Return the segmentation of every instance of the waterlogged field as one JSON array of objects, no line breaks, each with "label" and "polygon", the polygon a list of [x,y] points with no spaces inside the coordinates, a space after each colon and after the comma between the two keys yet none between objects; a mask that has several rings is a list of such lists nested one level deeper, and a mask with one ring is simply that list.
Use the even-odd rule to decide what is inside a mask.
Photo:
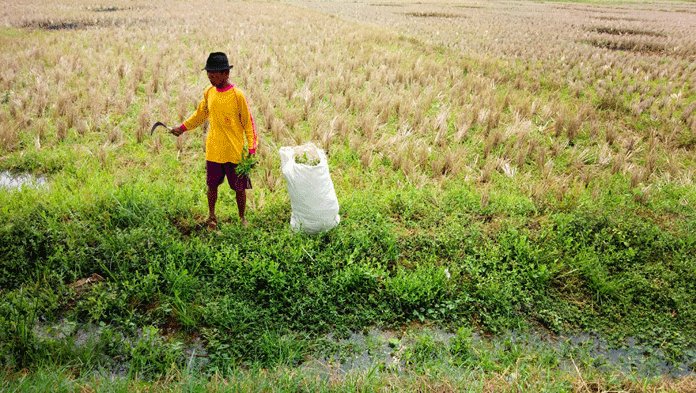
[{"label": "waterlogged field", "polygon": [[[688,2],[603,2],[353,1],[225,2],[37,1],[4,1],[0,33],[0,169],[9,184],[34,177],[31,187],[0,187],[0,357],[2,390],[463,391],[693,391],[696,362],[696,34],[696,4]],[[226,51],[234,65],[230,79],[246,93],[261,141],[248,208],[249,229],[238,225],[234,195],[223,188],[218,202],[219,230],[206,229],[204,127],[176,137],[149,128],[157,121],[176,126],[191,114],[209,83],[201,69],[211,51]],[[278,148],[312,142],[326,150],[341,210],[341,224],[327,234],[308,236],[289,231],[290,203],[280,166]]]}]

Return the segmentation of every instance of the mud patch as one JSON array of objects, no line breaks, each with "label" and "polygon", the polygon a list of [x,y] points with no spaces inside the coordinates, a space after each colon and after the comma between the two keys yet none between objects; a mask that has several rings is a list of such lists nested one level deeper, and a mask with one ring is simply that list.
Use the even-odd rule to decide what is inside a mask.
[{"label": "mud patch", "polygon": [[129,26],[143,22],[139,19],[128,18],[124,19],[91,19],[69,20],[58,21],[50,20],[39,20],[27,21],[20,25],[21,28],[30,29],[36,29],[48,31],[59,31],[82,30],[93,28],[101,28],[112,27]]},{"label": "mud patch", "polygon": [[51,31],[62,30],[74,30],[85,29],[96,25],[96,22],[86,21],[64,21],[60,22],[46,21],[32,21],[26,22],[22,25],[23,28],[34,29],[39,29]]},{"label": "mud patch", "polygon": [[178,230],[182,237],[188,238],[192,235],[205,231],[207,228],[204,222],[200,218],[196,218],[194,222],[178,217],[170,219],[170,223]]},{"label": "mud patch", "polygon": [[89,7],[85,8],[89,11],[100,13],[104,13],[122,11],[137,11],[145,9],[152,9],[155,7],[149,6],[140,5],[138,6],[130,6],[126,7],[112,6],[107,6]]},{"label": "mud patch", "polygon": [[639,36],[662,37],[667,37],[667,35],[663,33],[646,30],[634,29],[623,28],[605,27],[594,27],[590,28],[586,28],[586,31],[593,32],[601,34],[606,34],[620,36]]},{"label": "mud patch", "polygon": [[113,12],[121,10],[121,8],[117,7],[101,7],[93,9],[92,10],[92,11],[97,12]]},{"label": "mud patch", "polygon": [[662,44],[647,42],[625,41],[597,39],[583,40],[581,43],[591,45],[597,48],[615,51],[621,51],[645,54],[654,54],[658,55],[667,54],[668,52],[667,48]]},{"label": "mud patch", "polygon": [[103,277],[95,273],[94,273],[89,277],[85,278],[75,281],[67,286],[75,291],[76,296],[80,296],[89,290],[94,285],[105,280]]},{"label": "mud patch", "polygon": [[628,17],[610,16],[596,16],[598,17],[594,17],[599,20],[614,21],[618,21],[637,22],[646,22],[644,19]]},{"label": "mud patch", "polygon": [[227,217],[223,219],[218,218],[218,221],[215,227],[211,226],[208,222],[206,217],[197,214],[190,218],[178,217],[170,217],[169,220],[170,224],[175,227],[182,237],[187,238],[199,234],[206,234],[213,233],[220,234],[219,230],[222,225],[236,225],[237,220],[231,217]]},{"label": "mud patch", "polygon": [[433,12],[408,12],[404,14],[411,17],[424,18],[463,18],[463,15],[449,13]]},{"label": "mud patch", "polygon": [[488,7],[477,5],[457,5],[454,7],[458,8],[469,9],[485,9]]}]

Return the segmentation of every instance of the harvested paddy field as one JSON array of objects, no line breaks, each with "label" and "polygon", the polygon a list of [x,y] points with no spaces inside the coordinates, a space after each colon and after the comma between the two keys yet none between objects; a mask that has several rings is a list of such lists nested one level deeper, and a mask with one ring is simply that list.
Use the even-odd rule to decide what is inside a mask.
[{"label": "harvested paddy field", "polygon": [[[141,390],[334,391],[670,391],[693,392],[696,361],[696,192],[693,184],[696,167],[696,5],[690,2],[366,1],[211,2],[194,0],[163,3],[16,0],[7,3],[0,16],[0,263],[0,390],[125,391]],[[206,224],[206,125],[175,137],[162,128],[150,133],[155,121],[177,126],[192,115],[210,83],[202,69],[209,52],[225,51],[233,66],[229,80],[244,92],[260,140],[248,198],[248,229],[239,225],[234,192],[221,188],[218,204],[219,227],[211,231]],[[311,236],[290,230],[291,202],[279,159],[279,148],[309,143],[325,150],[340,209],[340,224],[327,232]]]}]

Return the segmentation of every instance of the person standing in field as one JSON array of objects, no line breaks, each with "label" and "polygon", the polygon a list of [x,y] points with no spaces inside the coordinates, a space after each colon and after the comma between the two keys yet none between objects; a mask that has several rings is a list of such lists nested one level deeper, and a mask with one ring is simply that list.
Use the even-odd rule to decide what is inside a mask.
[{"label": "person standing in field", "polygon": [[216,52],[209,55],[204,69],[212,86],[205,91],[195,113],[180,126],[172,129],[171,133],[178,136],[187,131],[198,127],[209,119],[209,130],[206,141],[206,154],[207,192],[209,212],[208,225],[212,229],[216,228],[218,222],[215,211],[219,187],[226,176],[229,185],[235,194],[241,225],[248,226],[245,216],[246,202],[246,190],[253,188],[249,176],[237,176],[235,169],[242,159],[245,139],[247,143],[249,156],[253,157],[257,148],[258,139],[253,119],[250,113],[247,101],[243,93],[234,85],[229,82],[229,75],[231,66],[225,53]]}]

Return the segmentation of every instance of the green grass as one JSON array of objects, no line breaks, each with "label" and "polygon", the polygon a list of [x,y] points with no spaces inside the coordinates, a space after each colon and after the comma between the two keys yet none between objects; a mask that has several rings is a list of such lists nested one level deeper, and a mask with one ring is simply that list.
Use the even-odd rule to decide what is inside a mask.
[{"label": "green grass", "polygon": [[[155,153],[138,144],[126,145],[126,156],[110,156],[103,167],[88,164],[90,159],[68,146],[47,154],[13,154],[5,161],[9,169],[34,171],[50,175],[48,187],[0,193],[0,297],[0,351],[9,389],[26,390],[26,383],[54,385],[69,392],[87,384],[107,390],[149,389],[208,389],[217,385],[216,378],[241,379],[242,386],[275,386],[281,392],[297,385],[330,392],[355,387],[369,391],[395,382],[378,367],[373,373],[344,376],[339,385],[323,384],[296,368],[337,348],[326,334],[342,336],[374,326],[409,332],[407,326],[419,322],[453,331],[463,328],[503,338],[509,331],[594,332],[620,347],[629,338],[659,351],[658,360],[676,365],[693,362],[696,332],[694,232],[693,188],[665,185],[659,197],[637,202],[626,176],[615,174],[598,195],[585,191],[539,207],[504,176],[495,177],[483,205],[481,190],[457,182],[394,189],[391,185],[402,177],[365,176],[361,189],[342,189],[361,165],[346,152],[334,154],[334,175],[341,204],[341,224],[326,234],[307,236],[289,231],[290,205],[283,189],[267,198],[262,208],[249,210],[250,229],[237,225],[233,196],[220,196],[222,227],[213,233],[202,226],[207,206],[200,178],[204,176],[200,163],[177,160],[172,141],[165,139],[161,153]],[[421,383],[431,387],[447,381],[467,384],[510,377],[513,359],[547,359],[547,366],[517,365],[515,382],[527,387],[550,382],[550,391],[566,391],[572,384],[560,365],[566,355],[537,348],[502,361],[493,347],[468,348],[467,336],[451,343],[436,342],[426,335],[413,337],[401,355],[408,369],[397,384],[405,391]],[[207,352],[195,376],[184,374],[192,356],[184,350],[197,341]],[[106,279],[79,294],[70,284],[95,273]],[[613,386],[589,359],[585,369],[608,387]],[[117,379],[88,377],[94,372],[118,372]],[[72,326],[64,336],[55,336],[56,325]],[[250,369],[264,369],[261,383]],[[280,378],[277,370],[291,370],[288,379]],[[79,333],[91,325],[99,334]],[[37,334],[37,326],[55,333]],[[431,375],[427,382],[416,376]]]},{"label": "green grass", "polygon": [[[198,131],[182,144],[163,132],[138,142],[137,131],[149,117],[175,118],[176,100],[148,97],[155,68],[160,68],[158,97],[201,88],[207,81],[187,74],[197,67],[191,58],[152,64],[107,39],[96,49],[81,31],[52,32],[0,29],[0,41],[35,48],[43,63],[57,64],[66,37],[73,37],[92,53],[123,52],[137,78],[124,79],[110,92],[120,101],[135,87],[132,103],[120,111],[107,101],[101,113],[90,113],[89,96],[80,96],[80,121],[87,120],[90,131],[81,136],[76,124],[57,137],[58,123],[68,124],[52,98],[29,95],[33,73],[27,68],[2,75],[0,118],[11,123],[0,136],[0,170],[47,176],[47,186],[0,192],[0,391],[113,391],[549,391],[689,391],[693,378],[675,384],[630,362],[625,369],[598,356],[590,344],[564,342],[564,335],[599,336],[613,349],[642,348],[651,362],[694,370],[696,355],[696,192],[691,181],[693,134],[685,123],[632,115],[631,102],[639,96],[591,83],[578,98],[561,74],[539,75],[552,65],[542,59],[471,58],[438,43],[341,23],[342,40],[294,41],[283,26],[266,21],[268,43],[259,38],[249,44],[282,50],[279,56],[262,51],[265,78],[250,70],[247,86],[256,116],[266,113],[294,125],[273,135],[270,119],[256,118],[261,138],[247,214],[249,229],[238,225],[234,194],[223,186],[218,202],[219,229],[208,231],[203,145]],[[341,224],[327,233],[309,237],[289,230],[290,202],[280,173],[277,147],[322,136],[335,119],[341,125],[329,146],[329,163],[340,206]],[[354,70],[331,82],[346,94],[322,94],[325,63],[292,63],[313,44],[326,56],[349,53]],[[387,112],[370,140],[362,135],[371,124],[361,111],[393,98],[365,77],[371,73],[414,95]],[[445,107],[449,110],[443,139],[460,157],[458,175],[444,175],[435,164],[447,151],[436,146],[431,130]],[[314,104],[306,108],[302,96],[279,91],[282,70],[298,68],[315,79],[306,80],[295,74],[299,86],[309,82]],[[50,68],[49,77],[63,81],[66,95],[106,82],[92,68],[84,81],[60,68]],[[664,160],[656,164],[654,177],[633,182],[631,169],[646,169],[651,142]],[[462,121],[477,118],[483,109],[496,121],[476,120],[461,141],[452,140]],[[363,48],[385,49],[395,73],[382,74],[381,62]],[[175,36],[147,53],[182,53]],[[560,340],[556,343],[526,343],[514,337],[538,334]],[[604,147],[614,160],[622,154],[626,162],[615,172],[610,161],[599,163]],[[31,108],[42,98],[44,115],[22,117],[21,105]],[[615,143],[608,144],[590,128],[607,131],[616,125]],[[367,351],[371,362],[349,370],[349,362]],[[622,76],[619,66],[603,68],[597,77]],[[74,284],[95,274],[104,280],[82,288]],[[507,177],[496,161],[518,168],[515,177]],[[208,38],[198,31],[185,37],[208,46]],[[500,140],[483,159],[486,141],[498,134]],[[418,128],[396,142],[382,143],[410,127]],[[574,124],[579,109],[587,110],[587,124]],[[508,129],[528,119],[530,132]],[[577,133],[568,144],[565,129],[577,125]],[[677,131],[653,138],[648,133],[653,129]],[[452,93],[435,95],[430,82]],[[388,332],[389,337],[370,337],[372,329]],[[365,151],[372,153],[372,165],[362,164]],[[516,160],[525,147],[538,149]],[[563,72],[579,77],[586,68]],[[167,66],[188,63],[186,71]],[[283,16],[290,6],[271,11]],[[254,93],[254,79],[265,88]],[[684,96],[683,109],[695,98]],[[516,119],[517,107],[528,113]],[[533,111],[527,101],[540,100]],[[385,361],[386,352],[399,363]]]},{"label": "green grass", "polygon": [[[204,211],[201,190],[151,178],[156,169],[138,174],[116,188],[114,176],[102,170],[88,175],[73,167],[77,180],[59,177],[47,188],[2,193],[0,283],[3,298],[0,327],[6,369],[38,368],[48,358],[79,372],[101,364],[100,357],[113,357],[107,343],[96,342],[90,358],[76,363],[69,342],[54,343],[35,336],[33,324],[65,320],[78,325],[99,324],[126,338],[145,328],[153,336],[171,331],[171,339],[116,349],[123,359],[140,359],[135,367],[139,375],[163,375],[171,362],[182,367],[184,360],[175,341],[201,337],[209,354],[211,371],[248,364],[267,367],[297,365],[319,350],[324,334],[360,330],[370,325],[399,328],[413,322],[425,322],[453,329],[462,326],[477,326],[483,332],[498,334],[513,330],[587,331],[600,333],[619,343],[629,336],[662,348],[667,360],[678,363],[695,343],[694,270],[694,219],[678,201],[692,196],[690,190],[672,189],[673,203],[660,202],[654,209],[638,204],[628,195],[609,190],[604,198],[590,202],[580,198],[574,208],[540,215],[528,199],[509,193],[493,194],[484,208],[476,191],[465,187],[367,191],[355,190],[342,198],[342,225],[327,233],[312,237],[293,233],[288,229],[289,205],[281,198],[250,214],[251,228],[244,230],[233,221],[210,233],[199,224]],[[106,279],[80,295],[67,285],[94,272]],[[686,218],[662,223],[653,216],[661,211]],[[159,169],[173,165],[164,160]]]}]

